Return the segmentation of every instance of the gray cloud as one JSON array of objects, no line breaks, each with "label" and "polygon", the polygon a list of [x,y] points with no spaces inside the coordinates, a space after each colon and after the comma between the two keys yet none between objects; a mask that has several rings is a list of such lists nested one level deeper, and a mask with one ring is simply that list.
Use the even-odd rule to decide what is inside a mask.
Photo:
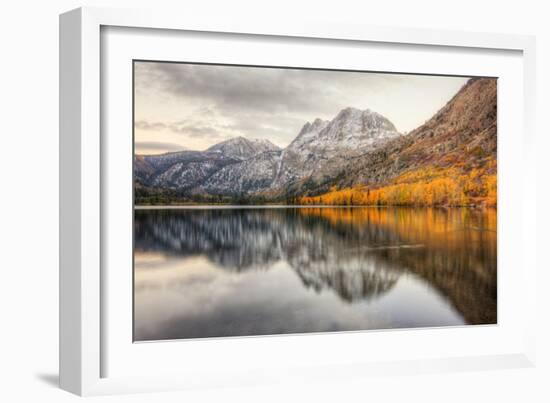
[{"label": "gray cloud", "polygon": [[[189,137],[197,137],[206,136],[218,138],[222,138],[225,136],[214,126],[202,125],[193,121],[188,121],[184,120],[170,123],[156,122],[151,122],[144,120],[140,120],[135,123],[135,128],[146,131],[170,130],[171,132],[185,135]],[[233,125],[223,125],[222,128],[231,129]]]},{"label": "gray cloud", "polygon": [[178,144],[166,142],[146,141],[135,141],[135,147],[139,154],[139,150],[165,151],[180,151],[186,148]]},{"label": "gray cloud", "polygon": [[363,73],[344,73],[331,71],[229,66],[220,66],[145,62],[136,64],[137,86],[142,87],[152,86],[179,97],[206,99],[213,101],[214,108],[230,111],[245,107],[249,111],[258,111],[274,113],[303,112],[317,113],[322,112],[336,113],[334,107],[345,93],[350,91],[359,84],[380,87],[384,85],[384,81],[401,81],[401,76],[367,75]]},{"label": "gray cloud", "polygon": [[152,131],[160,130],[166,128],[166,124],[159,122],[155,122],[151,123],[144,120],[140,120],[135,122],[135,128],[143,130],[154,130]]},{"label": "gray cloud", "polygon": [[210,65],[152,62],[136,62],[135,67],[135,91],[153,110],[167,104],[173,109],[170,121],[164,118],[149,122],[145,119],[136,122],[136,126],[144,131],[167,130],[187,138],[192,149],[195,138],[212,143],[230,137],[240,135],[247,137],[268,139],[283,147],[294,138],[305,123],[316,118],[331,119],[342,109],[350,106],[362,109],[371,108],[383,114],[395,123],[399,130],[410,130],[429,118],[448,100],[466,80],[461,78],[454,78],[334,71]]},{"label": "gray cloud", "polygon": [[212,126],[206,126],[194,125],[190,123],[184,121],[182,122],[178,122],[170,125],[169,127],[173,132],[186,135],[190,137],[212,136],[217,137],[222,137],[222,133],[219,132],[219,130]]}]

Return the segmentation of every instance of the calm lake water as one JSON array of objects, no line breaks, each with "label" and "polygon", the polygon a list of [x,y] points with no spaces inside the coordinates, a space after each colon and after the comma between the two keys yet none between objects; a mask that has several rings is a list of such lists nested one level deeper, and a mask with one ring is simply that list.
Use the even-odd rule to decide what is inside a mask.
[{"label": "calm lake water", "polygon": [[369,207],[337,208],[310,208],[152,209],[135,211],[134,336],[137,341],[229,336],[422,327],[497,323],[497,248],[496,211],[461,208],[444,209],[382,208]]}]

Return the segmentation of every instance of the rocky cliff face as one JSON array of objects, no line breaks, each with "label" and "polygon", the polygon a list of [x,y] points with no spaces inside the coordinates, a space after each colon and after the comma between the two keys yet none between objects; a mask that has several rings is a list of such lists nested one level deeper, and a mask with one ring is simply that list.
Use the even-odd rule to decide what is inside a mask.
[{"label": "rocky cliff face", "polygon": [[311,123],[306,123],[295,139],[283,150],[266,140],[252,140],[241,137],[231,139],[215,145],[203,152],[193,151],[186,151],[155,156],[135,156],[135,178],[140,184],[154,188],[171,189],[192,194],[220,195],[238,197],[254,195],[265,195],[269,197],[283,197],[288,193],[288,189],[298,189],[304,181],[314,182],[324,178],[334,178],[340,170],[342,162],[350,158],[372,150],[392,139],[400,136],[392,123],[380,114],[369,110],[362,111],[354,108],[345,108],[331,122],[317,119]]},{"label": "rocky cliff face", "polygon": [[217,144],[207,149],[207,153],[217,153],[224,156],[242,160],[246,160],[264,152],[272,152],[280,151],[280,148],[269,141],[264,139],[247,139],[243,137],[236,137]]},{"label": "rocky cliff face", "polygon": [[303,180],[318,182],[324,178],[334,177],[339,171],[341,162],[351,157],[357,156],[374,149],[392,139],[400,136],[395,127],[390,121],[381,115],[368,109],[363,111],[353,108],[347,108],[339,112],[332,121],[323,121],[318,119],[311,123],[306,123],[297,137],[283,152],[280,166],[277,171],[277,175],[271,190],[281,192],[285,189],[298,187]]},{"label": "rocky cliff face", "polygon": [[218,171],[201,184],[198,191],[212,195],[224,195],[238,197],[242,197],[257,194],[271,187],[276,175],[276,171],[281,159],[281,151],[265,151],[238,163],[226,166]]},{"label": "rocky cliff face", "polygon": [[168,189],[178,189],[181,191],[189,191],[200,184],[213,174],[229,164],[235,164],[242,160],[214,152],[181,151],[181,152],[164,154],[157,156],[136,156],[134,159],[134,174],[136,182],[141,185],[153,188]]},{"label": "rocky cliff face", "polygon": [[446,168],[455,167],[458,171],[466,173],[483,168],[496,174],[496,165],[489,169],[488,164],[496,161],[497,141],[497,80],[484,78],[470,80],[450,101],[427,122],[407,135],[392,140],[359,158],[354,158],[346,163],[339,178],[329,184],[341,187],[346,187],[360,184],[375,185],[383,184],[404,173],[429,168]]}]

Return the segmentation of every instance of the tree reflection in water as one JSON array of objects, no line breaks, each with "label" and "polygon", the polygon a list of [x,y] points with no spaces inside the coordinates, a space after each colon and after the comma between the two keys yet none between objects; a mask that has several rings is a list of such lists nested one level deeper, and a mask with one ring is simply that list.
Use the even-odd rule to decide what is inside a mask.
[{"label": "tree reflection in water", "polygon": [[[159,253],[169,258],[182,259],[204,257],[219,269],[234,273],[271,270],[279,262],[284,262],[295,272],[305,289],[320,294],[327,291],[334,292],[343,304],[365,304],[391,292],[403,274],[421,279],[456,310],[467,324],[496,323],[496,210],[454,209],[371,208],[354,207],[350,208],[268,208],[135,210],[135,245],[136,263],[146,254]],[[412,317],[409,323],[415,325]]]}]

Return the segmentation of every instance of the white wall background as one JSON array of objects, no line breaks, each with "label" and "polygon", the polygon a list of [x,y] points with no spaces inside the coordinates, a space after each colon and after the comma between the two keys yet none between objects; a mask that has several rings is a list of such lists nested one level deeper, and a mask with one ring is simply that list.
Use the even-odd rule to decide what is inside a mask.
[{"label": "white wall background", "polygon": [[1,259],[0,270],[0,400],[5,402],[32,401],[58,402],[75,401],[76,397],[57,389],[58,281],[58,14],[81,5],[120,7],[179,7],[185,13],[213,13],[231,18],[250,18],[267,14],[283,23],[289,19],[309,19],[382,25],[531,34],[537,35],[538,92],[537,96],[539,185],[537,199],[540,227],[537,235],[540,275],[539,299],[538,366],[533,369],[393,377],[379,377],[334,384],[311,384],[289,388],[267,387],[92,398],[98,401],[134,402],[195,401],[215,402],[342,401],[416,401],[431,402],[500,401],[550,402],[549,298],[547,291],[549,265],[541,259],[549,238],[547,234],[549,194],[544,185],[548,184],[547,150],[550,146],[546,122],[550,104],[547,94],[550,90],[550,28],[547,2],[532,0],[517,2],[469,0],[447,2],[439,0],[376,0],[291,1],[277,0],[251,1],[243,0],[133,1],[11,0],[2,4],[0,30],[2,59],[0,63],[0,171],[1,175],[0,212]]}]

